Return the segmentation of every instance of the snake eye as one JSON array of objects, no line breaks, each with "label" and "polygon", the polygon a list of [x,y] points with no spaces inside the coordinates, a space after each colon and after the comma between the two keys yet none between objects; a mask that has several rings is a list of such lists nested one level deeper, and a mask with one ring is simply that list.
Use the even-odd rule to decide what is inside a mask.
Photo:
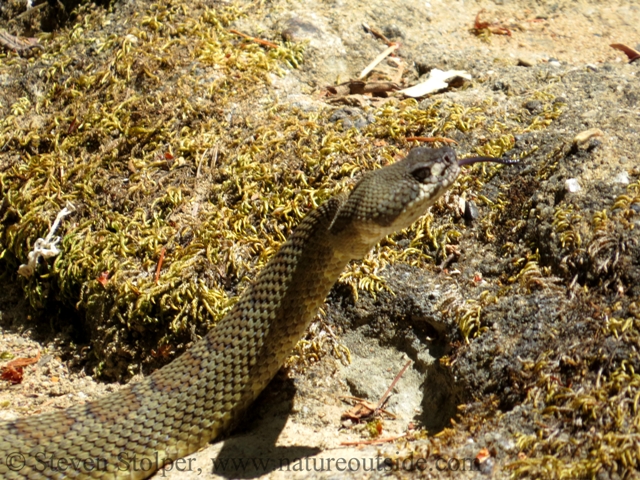
[{"label": "snake eye", "polygon": [[415,168],[410,172],[413,177],[420,183],[424,183],[426,179],[430,178],[432,175],[431,166],[421,165]]},{"label": "snake eye", "polygon": [[456,162],[456,159],[453,153],[448,152],[443,155],[443,161],[447,164],[451,164]]}]

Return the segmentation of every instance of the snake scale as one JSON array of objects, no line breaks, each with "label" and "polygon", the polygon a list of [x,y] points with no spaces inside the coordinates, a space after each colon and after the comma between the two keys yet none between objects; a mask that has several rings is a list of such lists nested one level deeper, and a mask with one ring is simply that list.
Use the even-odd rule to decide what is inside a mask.
[{"label": "snake scale", "polygon": [[7,479],[118,478],[136,479],[147,477],[167,463],[192,453],[231,428],[275,375],[307,328],[348,261],[361,258],[386,235],[409,226],[454,183],[463,164],[499,160],[480,157],[458,161],[454,151],[447,147],[438,149],[414,148],[404,159],[383,168],[364,174],[350,194],[333,197],[305,217],[227,315],[190,349],[172,362],[140,381],[100,399],[59,411],[22,418],[0,424],[0,476]]}]

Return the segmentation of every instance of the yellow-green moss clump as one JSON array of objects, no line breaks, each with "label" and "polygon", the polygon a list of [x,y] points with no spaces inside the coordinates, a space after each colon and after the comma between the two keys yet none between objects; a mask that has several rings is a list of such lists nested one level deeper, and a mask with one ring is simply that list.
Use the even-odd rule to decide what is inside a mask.
[{"label": "yellow-green moss clump", "polygon": [[[603,313],[603,323],[600,340],[602,344],[617,344],[620,355],[612,358],[601,353],[595,358],[584,359],[567,357],[563,361],[578,367],[586,366],[583,362],[598,362],[602,365],[595,379],[582,379],[575,383],[563,381],[551,372],[557,371],[557,365],[553,365],[543,357],[524,365],[525,372],[534,372],[535,387],[530,390],[526,401],[536,407],[532,421],[537,427],[535,433],[517,435],[517,446],[524,454],[522,459],[509,465],[515,478],[526,476],[533,478],[593,478],[600,472],[622,473],[637,470],[640,466],[640,374],[636,371],[640,358],[636,348],[631,347],[640,343],[640,306],[635,302],[630,305],[631,318],[616,318],[609,315],[619,307],[614,304],[610,310]],[[607,374],[602,374],[608,362],[620,365]]]}]

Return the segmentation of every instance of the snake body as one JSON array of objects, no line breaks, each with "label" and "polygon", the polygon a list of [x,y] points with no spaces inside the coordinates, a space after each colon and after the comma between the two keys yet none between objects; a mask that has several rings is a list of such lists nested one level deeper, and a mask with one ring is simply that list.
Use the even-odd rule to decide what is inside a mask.
[{"label": "snake body", "polygon": [[452,185],[460,171],[454,151],[448,148],[435,149],[415,148],[401,161],[363,175],[350,194],[333,197],[306,216],[227,315],[190,349],[172,362],[142,380],[103,398],[64,410],[18,419],[0,424],[0,476],[7,479],[82,478],[146,478],[165,464],[194,452],[232,427],[274,376],[305,331],[346,264],[353,259],[360,259],[384,236],[409,226],[441,195]]}]

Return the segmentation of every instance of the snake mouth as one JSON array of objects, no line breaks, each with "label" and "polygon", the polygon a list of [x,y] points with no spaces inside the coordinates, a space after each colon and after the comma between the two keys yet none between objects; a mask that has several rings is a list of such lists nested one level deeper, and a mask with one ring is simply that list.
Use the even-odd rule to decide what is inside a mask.
[{"label": "snake mouth", "polygon": [[509,165],[520,163],[516,160],[507,159],[503,158],[499,158],[482,156],[476,156],[474,157],[469,157],[462,159],[458,159],[458,166],[462,166],[471,165],[478,163],[495,163]]}]

